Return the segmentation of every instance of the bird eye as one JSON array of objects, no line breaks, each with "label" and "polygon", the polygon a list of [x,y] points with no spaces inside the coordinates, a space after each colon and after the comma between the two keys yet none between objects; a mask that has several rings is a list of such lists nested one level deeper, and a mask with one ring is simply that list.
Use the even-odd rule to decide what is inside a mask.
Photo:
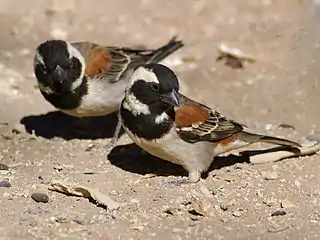
[{"label": "bird eye", "polygon": [[73,57],[69,59],[69,64],[70,68],[74,68],[73,69],[81,67],[80,66],[80,63],[78,59],[77,61],[77,59]]},{"label": "bird eye", "polygon": [[159,91],[159,85],[155,83],[151,83],[151,88],[155,91]]}]

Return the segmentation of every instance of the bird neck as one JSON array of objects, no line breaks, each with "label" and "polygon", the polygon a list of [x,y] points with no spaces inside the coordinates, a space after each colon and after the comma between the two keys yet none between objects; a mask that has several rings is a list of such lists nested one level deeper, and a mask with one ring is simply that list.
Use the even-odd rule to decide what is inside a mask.
[{"label": "bird neck", "polygon": [[120,113],[124,126],[131,132],[140,138],[143,138],[147,140],[153,140],[162,138],[166,134],[170,131],[173,126],[174,122],[172,118],[165,112],[157,114],[154,113],[150,107],[150,113],[139,113],[135,114],[126,106],[125,99],[121,105],[120,109]]},{"label": "bird neck", "polygon": [[71,91],[59,93],[57,94],[48,94],[44,92],[40,91],[46,100],[50,102],[53,106],[59,109],[66,110],[70,110],[79,107],[82,101],[83,96],[87,94],[88,92],[88,80],[86,76],[84,76],[81,83],[78,87]]}]

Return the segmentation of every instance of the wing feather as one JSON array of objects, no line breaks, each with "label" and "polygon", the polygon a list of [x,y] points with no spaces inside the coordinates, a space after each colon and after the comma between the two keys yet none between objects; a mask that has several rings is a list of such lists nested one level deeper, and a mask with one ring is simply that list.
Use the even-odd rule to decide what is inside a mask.
[{"label": "wing feather", "polygon": [[[227,138],[243,130],[244,125],[229,119],[225,117],[218,112],[211,109],[206,106],[193,101],[184,96],[180,93],[180,107],[176,109],[176,120],[175,118],[177,132],[180,137],[186,141],[190,142],[207,141],[213,142],[222,140]],[[202,114],[205,110],[208,114]]]},{"label": "wing feather", "polygon": [[77,42],[71,44],[78,49],[84,58],[86,63],[86,74],[91,78],[104,80],[112,82],[115,82],[119,80],[125,71],[134,68],[139,65],[146,63],[150,56],[149,56],[152,50],[142,50],[128,48],[110,47],[106,47],[98,45],[93,43],[87,42]]}]

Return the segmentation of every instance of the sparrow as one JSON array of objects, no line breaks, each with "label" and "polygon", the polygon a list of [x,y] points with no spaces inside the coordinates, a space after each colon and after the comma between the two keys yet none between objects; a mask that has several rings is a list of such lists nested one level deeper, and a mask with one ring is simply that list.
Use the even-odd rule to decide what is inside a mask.
[{"label": "sparrow", "polygon": [[169,55],[181,48],[184,44],[173,37],[167,44],[155,50],[145,50],[125,47],[103,46],[88,42],[81,42],[71,43],[61,40],[49,40],[42,43],[36,49],[34,60],[34,71],[40,91],[44,98],[57,109],[69,115],[81,118],[86,117],[106,115],[117,111],[122,100],[127,82],[124,77],[127,73],[127,71],[140,65],[161,61]]},{"label": "sparrow", "polygon": [[201,178],[201,174],[207,171],[215,156],[228,152],[232,150],[244,147],[256,142],[263,142],[297,148],[302,146],[299,144],[285,139],[257,134],[244,131],[245,126],[233,120],[229,119],[218,112],[179,93],[179,84],[178,79],[174,72],[167,67],[160,64],[152,63],[137,67],[130,77],[129,82],[126,88],[124,98],[121,103],[119,114],[122,125],[125,131],[134,142],[148,153],[167,161],[183,166],[189,174],[188,178],[190,182],[198,182]]}]

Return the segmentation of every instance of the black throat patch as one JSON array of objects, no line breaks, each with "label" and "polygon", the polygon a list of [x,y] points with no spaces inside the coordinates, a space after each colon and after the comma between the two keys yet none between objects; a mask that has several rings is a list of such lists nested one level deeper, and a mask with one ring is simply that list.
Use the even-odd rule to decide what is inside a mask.
[{"label": "black throat patch", "polygon": [[174,123],[174,109],[167,112],[169,119],[165,120],[160,123],[155,122],[157,115],[151,113],[150,115],[140,114],[136,116],[132,114],[132,112],[124,108],[122,103],[121,105],[120,112],[121,116],[124,126],[130,130],[133,134],[141,138],[148,140],[153,140],[158,139],[162,137],[169,132],[172,127]]},{"label": "black throat patch", "polygon": [[84,76],[81,85],[74,90],[72,91],[57,94],[53,93],[54,94],[48,94],[42,91],[41,92],[45,99],[51,103],[54,107],[65,110],[69,110],[74,109],[80,106],[82,99],[84,95],[88,94],[88,81],[86,76]]}]

